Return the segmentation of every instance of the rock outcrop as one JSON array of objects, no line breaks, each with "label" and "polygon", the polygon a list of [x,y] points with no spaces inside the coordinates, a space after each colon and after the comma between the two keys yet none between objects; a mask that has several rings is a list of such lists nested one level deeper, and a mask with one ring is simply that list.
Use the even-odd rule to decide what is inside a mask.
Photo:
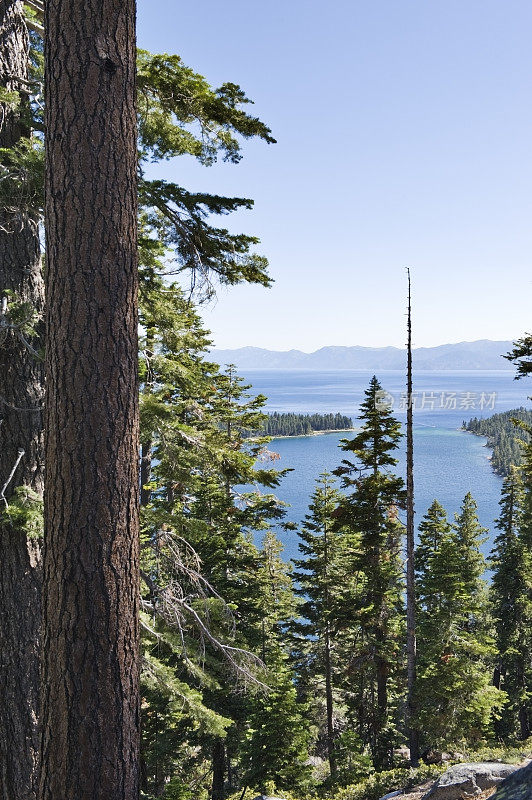
[{"label": "rock outcrop", "polygon": [[[514,765],[492,762],[482,763],[459,764],[450,768],[440,777],[429,791],[424,795],[423,800],[464,800],[464,798],[473,798],[486,790],[496,787],[520,768]],[[515,800],[523,800],[527,795],[517,795]],[[532,799],[532,795],[528,797]]]}]

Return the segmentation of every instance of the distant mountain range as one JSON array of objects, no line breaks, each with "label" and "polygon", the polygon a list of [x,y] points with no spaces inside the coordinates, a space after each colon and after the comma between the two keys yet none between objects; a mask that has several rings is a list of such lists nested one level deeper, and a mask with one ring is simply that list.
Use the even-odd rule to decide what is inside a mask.
[{"label": "distant mountain range", "polygon": [[[211,351],[210,356],[213,360],[222,365],[232,363],[240,369],[297,369],[320,370],[356,369],[365,370],[397,370],[405,368],[406,350],[394,347],[375,348],[356,346],[328,346],[311,353],[306,353],[298,350],[276,351],[253,347],[246,347],[228,350],[215,349]],[[512,370],[516,368],[502,356],[511,350],[512,341],[501,341],[479,340],[480,341],[448,344],[430,348],[416,348],[413,352],[414,369],[439,371],[452,370]]]}]

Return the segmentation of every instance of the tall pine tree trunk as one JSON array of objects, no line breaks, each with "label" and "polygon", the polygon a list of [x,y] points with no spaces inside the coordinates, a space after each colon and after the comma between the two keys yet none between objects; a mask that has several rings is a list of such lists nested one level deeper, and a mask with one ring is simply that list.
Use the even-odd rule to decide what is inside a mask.
[{"label": "tall pine tree trunk", "polygon": [[47,346],[46,469],[43,624],[44,634],[40,800],[135,800],[139,794],[139,612],[137,282],[137,219],[135,79],[135,0],[46,0],[45,15],[46,137]]},{"label": "tall pine tree trunk", "polygon": [[[43,364],[35,351],[40,348],[39,335],[44,303],[44,289],[37,218],[19,207],[18,197],[0,210],[0,515],[6,510],[6,504],[13,503],[13,490],[24,485],[40,496],[43,488]],[[0,795],[8,800],[34,800],[38,745],[37,717],[38,706],[41,567],[41,539],[28,537],[24,528],[14,528],[5,517],[0,522]],[[0,0],[0,87],[14,93],[27,87],[22,82],[28,78],[28,35],[24,19],[23,3],[18,0]],[[23,118],[26,104],[22,93],[18,109],[0,103],[0,148],[12,148],[25,136],[29,135],[28,121]],[[35,335],[12,325],[15,310],[26,305],[25,318],[35,314]]]},{"label": "tall pine tree trunk", "polygon": [[416,662],[417,658],[416,633],[415,553],[414,491],[413,400],[412,339],[411,286],[410,270],[407,270],[408,278],[407,353],[407,477],[406,485],[407,493],[407,514],[406,537],[407,546],[406,571],[407,633],[407,719],[410,753],[410,764],[415,767],[419,765],[419,732],[416,726],[416,719],[417,711],[415,698],[416,684]]}]

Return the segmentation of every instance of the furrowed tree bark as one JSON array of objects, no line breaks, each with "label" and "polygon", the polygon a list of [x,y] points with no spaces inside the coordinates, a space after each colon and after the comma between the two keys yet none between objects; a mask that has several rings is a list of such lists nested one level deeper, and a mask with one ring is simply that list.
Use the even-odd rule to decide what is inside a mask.
[{"label": "furrowed tree bark", "polygon": [[[4,512],[15,488],[25,486],[42,496],[43,482],[43,363],[32,351],[40,348],[40,322],[43,314],[44,296],[38,223],[37,218],[17,207],[15,197],[12,203],[3,205],[0,211],[0,493],[0,515]],[[36,800],[35,784],[39,740],[37,726],[38,705],[41,566],[41,539],[28,537],[25,529],[16,529],[4,518],[0,524],[0,796],[6,800]],[[17,93],[28,74],[28,34],[24,19],[23,3],[18,0],[0,0],[0,87]],[[16,110],[0,103],[0,148],[12,148],[24,137],[29,135],[28,121],[24,119],[25,100],[23,94]],[[28,318],[34,311],[36,326],[34,335],[13,327],[11,312],[17,304],[27,304]]]},{"label": "furrowed tree bark", "polygon": [[407,345],[407,476],[406,487],[407,491],[406,560],[407,637],[407,724],[408,728],[411,765],[415,767],[419,765],[419,732],[416,727],[415,721],[417,712],[415,695],[416,685],[416,662],[417,658],[416,633],[415,557],[414,487],[413,403],[412,337],[411,290],[411,281],[410,270],[407,268],[408,282]]},{"label": "furrowed tree bark", "polygon": [[139,794],[139,613],[137,278],[137,218],[135,80],[135,0],[47,0],[45,7],[46,180],[45,220],[47,253],[46,444],[45,543],[44,562],[42,736],[39,800],[135,800]]}]

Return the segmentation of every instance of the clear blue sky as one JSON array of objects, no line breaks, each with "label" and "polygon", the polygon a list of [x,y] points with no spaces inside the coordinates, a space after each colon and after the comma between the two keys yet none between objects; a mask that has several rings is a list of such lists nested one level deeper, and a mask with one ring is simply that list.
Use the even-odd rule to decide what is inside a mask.
[{"label": "clear blue sky", "polygon": [[156,51],[176,52],[215,86],[225,81],[238,82],[255,102],[254,112],[270,125],[279,144],[245,143],[243,160],[238,166],[222,164],[206,169],[185,158],[164,166],[168,176],[189,188],[255,198],[255,209],[235,215],[230,227],[260,236],[260,251],[270,259],[274,288],[240,287],[222,291],[216,304],[202,311],[218,347],[257,346],[311,351],[325,345],[403,345],[404,338],[405,265],[413,267],[416,346],[483,338],[511,339],[532,328],[532,3],[528,0],[300,0],[208,0],[188,4],[173,0],[139,0],[138,45]]}]

